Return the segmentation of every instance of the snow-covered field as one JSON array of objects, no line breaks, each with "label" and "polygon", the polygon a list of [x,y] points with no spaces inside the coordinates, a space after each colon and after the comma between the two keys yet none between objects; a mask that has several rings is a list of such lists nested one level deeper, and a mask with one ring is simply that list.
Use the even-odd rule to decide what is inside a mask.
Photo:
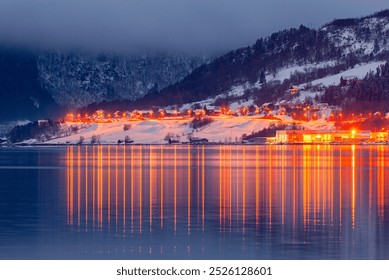
[{"label": "snow-covered field", "polygon": [[[116,144],[119,140],[123,141],[127,135],[134,141],[134,144],[163,144],[167,143],[164,139],[168,133],[178,137],[180,142],[188,142],[189,137],[206,138],[211,142],[222,143],[230,143],[240,141],[243,134],[250,134],[266,128],[273,123],[277,124],[282,122],[277,120],[273,120],[261,119],[257,116],[247,116],[245,117],[218,117],[210,124],[198,129],[192,129],[190,126],[190,119],[152,120],[124,122],[104,123],[97,123],[91,124],[85,128],[79,130],[77,134],[55,139],[45,142],[45,144],[75,144],[80,141],[80,137],[85,138],[83,143],[87,144],[91,143],[92,138],[98,138],[101,144]],[[324,129],[332,129],[334,125],[323,120],[320,120],[315,122],[305,123],[306,129],[313,129],[317,128]],[[282,123],[293,123],[294,121],[289,116],[277,116],[283,119]],[[130,129],[126,131],[123,130],[125,124],[131,125]],[[66,123],[67,126],[78,125],[77,123]]]}]

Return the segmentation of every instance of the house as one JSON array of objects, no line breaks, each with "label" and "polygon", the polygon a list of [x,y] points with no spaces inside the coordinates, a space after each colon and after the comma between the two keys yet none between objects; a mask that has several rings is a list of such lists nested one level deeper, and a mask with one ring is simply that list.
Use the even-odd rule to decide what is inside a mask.
[{"label": "house", "polygon": [[295,94],[299,93],[299,88],[295,86],[291,86],[289,89],[289,93],[291,94]]},{"label": "house", "polygon": [[114,114],[114,118],[116,119],[124,117],[123,116],[123,115],[120,111],[116,111]]},{"label": "house", "polygon": [[135,114],[134,116],[133,112],[129,111],[127,111],[122,114],[124,114],[124,118],[130,119],[131,118],[135,118]]},{"label": "house", "polygon": [[389,131],[382,131],[378,132],[371,132],[370,138],[372,142],[381,143],[388,142],[388,137]]},{"label": "house", "polygon": [[157,114],[158,117],[160,118],[164,118],[166,115],[166,110],[162,108],[160,109],[158,109]]},{"label": "house", "polygon": [[276,133],[276,143],[360,143],[367,142],[371,141],[370,131],[359,131],[355,130],[347,131],[328,131],[306,130],[277,130]]},{"label": "house", "polygon": [[172,117],[177,117],[179,114],[178,110],[174,109],[167,109],[169,110],[165,110],[165,116]]},{"label": "house", "polygon": [[39,120],[37,121],[38,125],[39,126],[48,126],[49,122],[48,120]]},{"label": "house", "polygon": [[194,137],[190,139],[190,144],[204,144],[209,142],[208,139],[204,138],[200,138]]},{"label": "house", "polygon": [[145,118],[149,118],[154,116],[154,115],[153,111],[149,110],[135,110],[130,114],[136,118],[140,119]]},{"label": "house", "polygon": [[97,119],[104,119],[105,117],[105,111],[101,109],[99,111],[98,109],[95,113],[97,117]]},{"label": "house", "polygon": [[222,111],[220,107],[218,106],[207,106],[208,115],[213,116],[220,116],[222,113]]},{"label": "house", "polygon": [[275,105],[271,103],[264,103],[263,105],[262,103],[261,109],[262,111],[266,111],[269,112],[274,110],[275,109]]},{"label": "house", "polygon": [[248,108],[244,106],[242,106],[238,108],[237,111],[241,116],[246,116],[248,111]]},{"label": "house", "polygon": [[72,113],[68,113],[66,116],[65,120],[71,122],[75,121],[74,120],[74,114]]},{"label": "house", "polygon": [[192,116],[193,110],[191,107],[187,106],[184,107],[180,109],[182,110],[178,111],[179,115],[188,117]]},{"label": "house", "polygon": [[303,131],[301,130],[277,130],[276,133],[276,143],[302,143],[303,141]]},{"label": "house", "polygon": [[194,112],[195,116],[202,116],[206,115],[206,111],[203,109],[195,109]]}]

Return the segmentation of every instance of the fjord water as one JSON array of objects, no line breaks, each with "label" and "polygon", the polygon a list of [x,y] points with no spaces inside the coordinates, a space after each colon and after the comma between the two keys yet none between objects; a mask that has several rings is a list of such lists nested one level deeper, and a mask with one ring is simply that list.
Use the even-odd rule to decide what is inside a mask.
[{"label": "fjord water", "polygon": [[327,145],[277,146],[89,146],[10,148],[0,148],[0,259],[389,259],[389,147],[384,145],[368,146],[333,146]]}]

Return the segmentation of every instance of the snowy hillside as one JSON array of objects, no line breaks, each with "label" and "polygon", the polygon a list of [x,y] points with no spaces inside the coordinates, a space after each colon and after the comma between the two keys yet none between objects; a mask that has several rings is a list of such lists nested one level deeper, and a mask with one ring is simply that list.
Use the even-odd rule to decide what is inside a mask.
[{"label": "snowy hillside", "polygon": [[291,86],[297,86],[301,89],[322,94],[328,86],[339,84],[341,77],[362,79],[371,71],[375,72],[378,66],[383,65],[389,58],[389,11],[387,10],[363,18],[335,20],[317,30],[303,26],[275,33],[268,37],[259,39],[251,46],[229,52],[211,62],[196,69],[181,82],[168,87],[161,92],[147,95],[140,104],[147,106],[157,105],[161,106],[191,104],[195,102],[216,101],[214,105],[239,103],[251,100],[258,106],[267,102],[274,102],[292,98],[288,95],[288,91]]},{"label": "snowy hillside", "polygon": [[[299,89],[299,93],[296,95],[287,95],[286,97],[293,103],[304,103],[306,100],[315,101],[315,97],[319,97],[324,94],[324,89],[329,86],[335,86],[339,84],[341,78],[350,79],[362,79],[369,73],[376,73],[377,68],[385,64],[385,61],[374,61],[376,62],[365,63],[356,65],[352,68],[346,70],[333,75],[330,75],[319,79],[313,80],[308,83],[294,84],[295,87]],[[248,107],[252,105],[256,105],[255,97],[246,95],[245,93],[251,90],[260,89],[262,85],[259,83],[252,84],[246,83],[243,85],[235,86],[225,94],[222,94],[215,97],[211,97],[200,101],[184,104],[178,108],[181,110],[192,107],[212,107],[218,100],[222,99],[227,100],[234,100],[225,104],[233,111],[236,112],[239,107]],[[280,83],[290,79],[292,75],[299,73],[303,74],[310,71],[316,65],[310,64],[302,66],[292,66],[283,68],[276,72],[274,76],[271,75],[267,76],[268,83]],[[330,60],[329,62],[317,64],[316,67],[320,68],[324,65],[330,65],[334,63]],[[284,101],[283,96],[278,99],[274,100],[274,104]]]},{"label": "snowy hillside", "polygon": [[[178,138],[180,142],[188,142],[189,137],[200,138],[205,138],[214,143],[235,143],[240,142],[243,134],[247,134],[267,128],[272,123],[276,124],[280,123],[280,120],[266,120],[256,117],[230,117],[218,118],[208,125],[198,129],[194,129],[189,126],[191,119],[152,120],[127,122],[97,123],[86,125],[82,125],[75,123],[68,123],[64,126],[80,125],[81,129],[76,134],[48,141],[44,144],[77,144],[82,137],[84,144],[89,144],[93,139],[97,139],[100,144],[117,144],[120,139],[123,143],[126,136],[130,137],[134,142],[134,144],[165,144],[168,142],[164,138],[168,133],[173,135]],[[333,129],[333,123],[328,123],[322,120],[305,124],[308,128]],[[296,123],[293,120],[285,116],[278,116],[284,123]],[[131,129],[124,131],[123,128],[125,124],[130,125]],[[33,143],[35,140],[31,140],[27,143]]]},{"label": "snowy hillside", "polygon": [[322,30],[327,33],[328,38],[335,44],[335,46],[341,50],[343,55],[347,55],[351,53],[354,53],[358,55],[363,55],[377,54],[389,49],[389,42],[387,39],[389,36],[389,18],[384,11],[375,15],[374,17],[366,17],[359,20],[355,19],[349,19],[337,20],[323,27]]}]

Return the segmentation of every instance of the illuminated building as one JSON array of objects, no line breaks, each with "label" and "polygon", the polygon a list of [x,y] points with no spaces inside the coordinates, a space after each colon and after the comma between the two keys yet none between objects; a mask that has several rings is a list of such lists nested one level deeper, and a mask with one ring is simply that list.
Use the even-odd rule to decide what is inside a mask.
[{"label": "illuminated building", "polygon": [[362,131],[350,130],[352,131],[328,131],[306,130],[277,130],[276,133],[276,143],[354,143],[371,142],[371,132],[366,130]]},{"label": "illuminated building", "polygon": [[296,94],[300,91],[299,90],[297,87],[293,86],[292,85],[289,89],[289,92],[292,94]]},{"label": "illuminated building", "polygon": [[374,142],[378,142],[376,143],[383,142],[388,142],[388,136],[389,132],[387,131],[381,131],[379,132],[371,132],[371,140]]}]

